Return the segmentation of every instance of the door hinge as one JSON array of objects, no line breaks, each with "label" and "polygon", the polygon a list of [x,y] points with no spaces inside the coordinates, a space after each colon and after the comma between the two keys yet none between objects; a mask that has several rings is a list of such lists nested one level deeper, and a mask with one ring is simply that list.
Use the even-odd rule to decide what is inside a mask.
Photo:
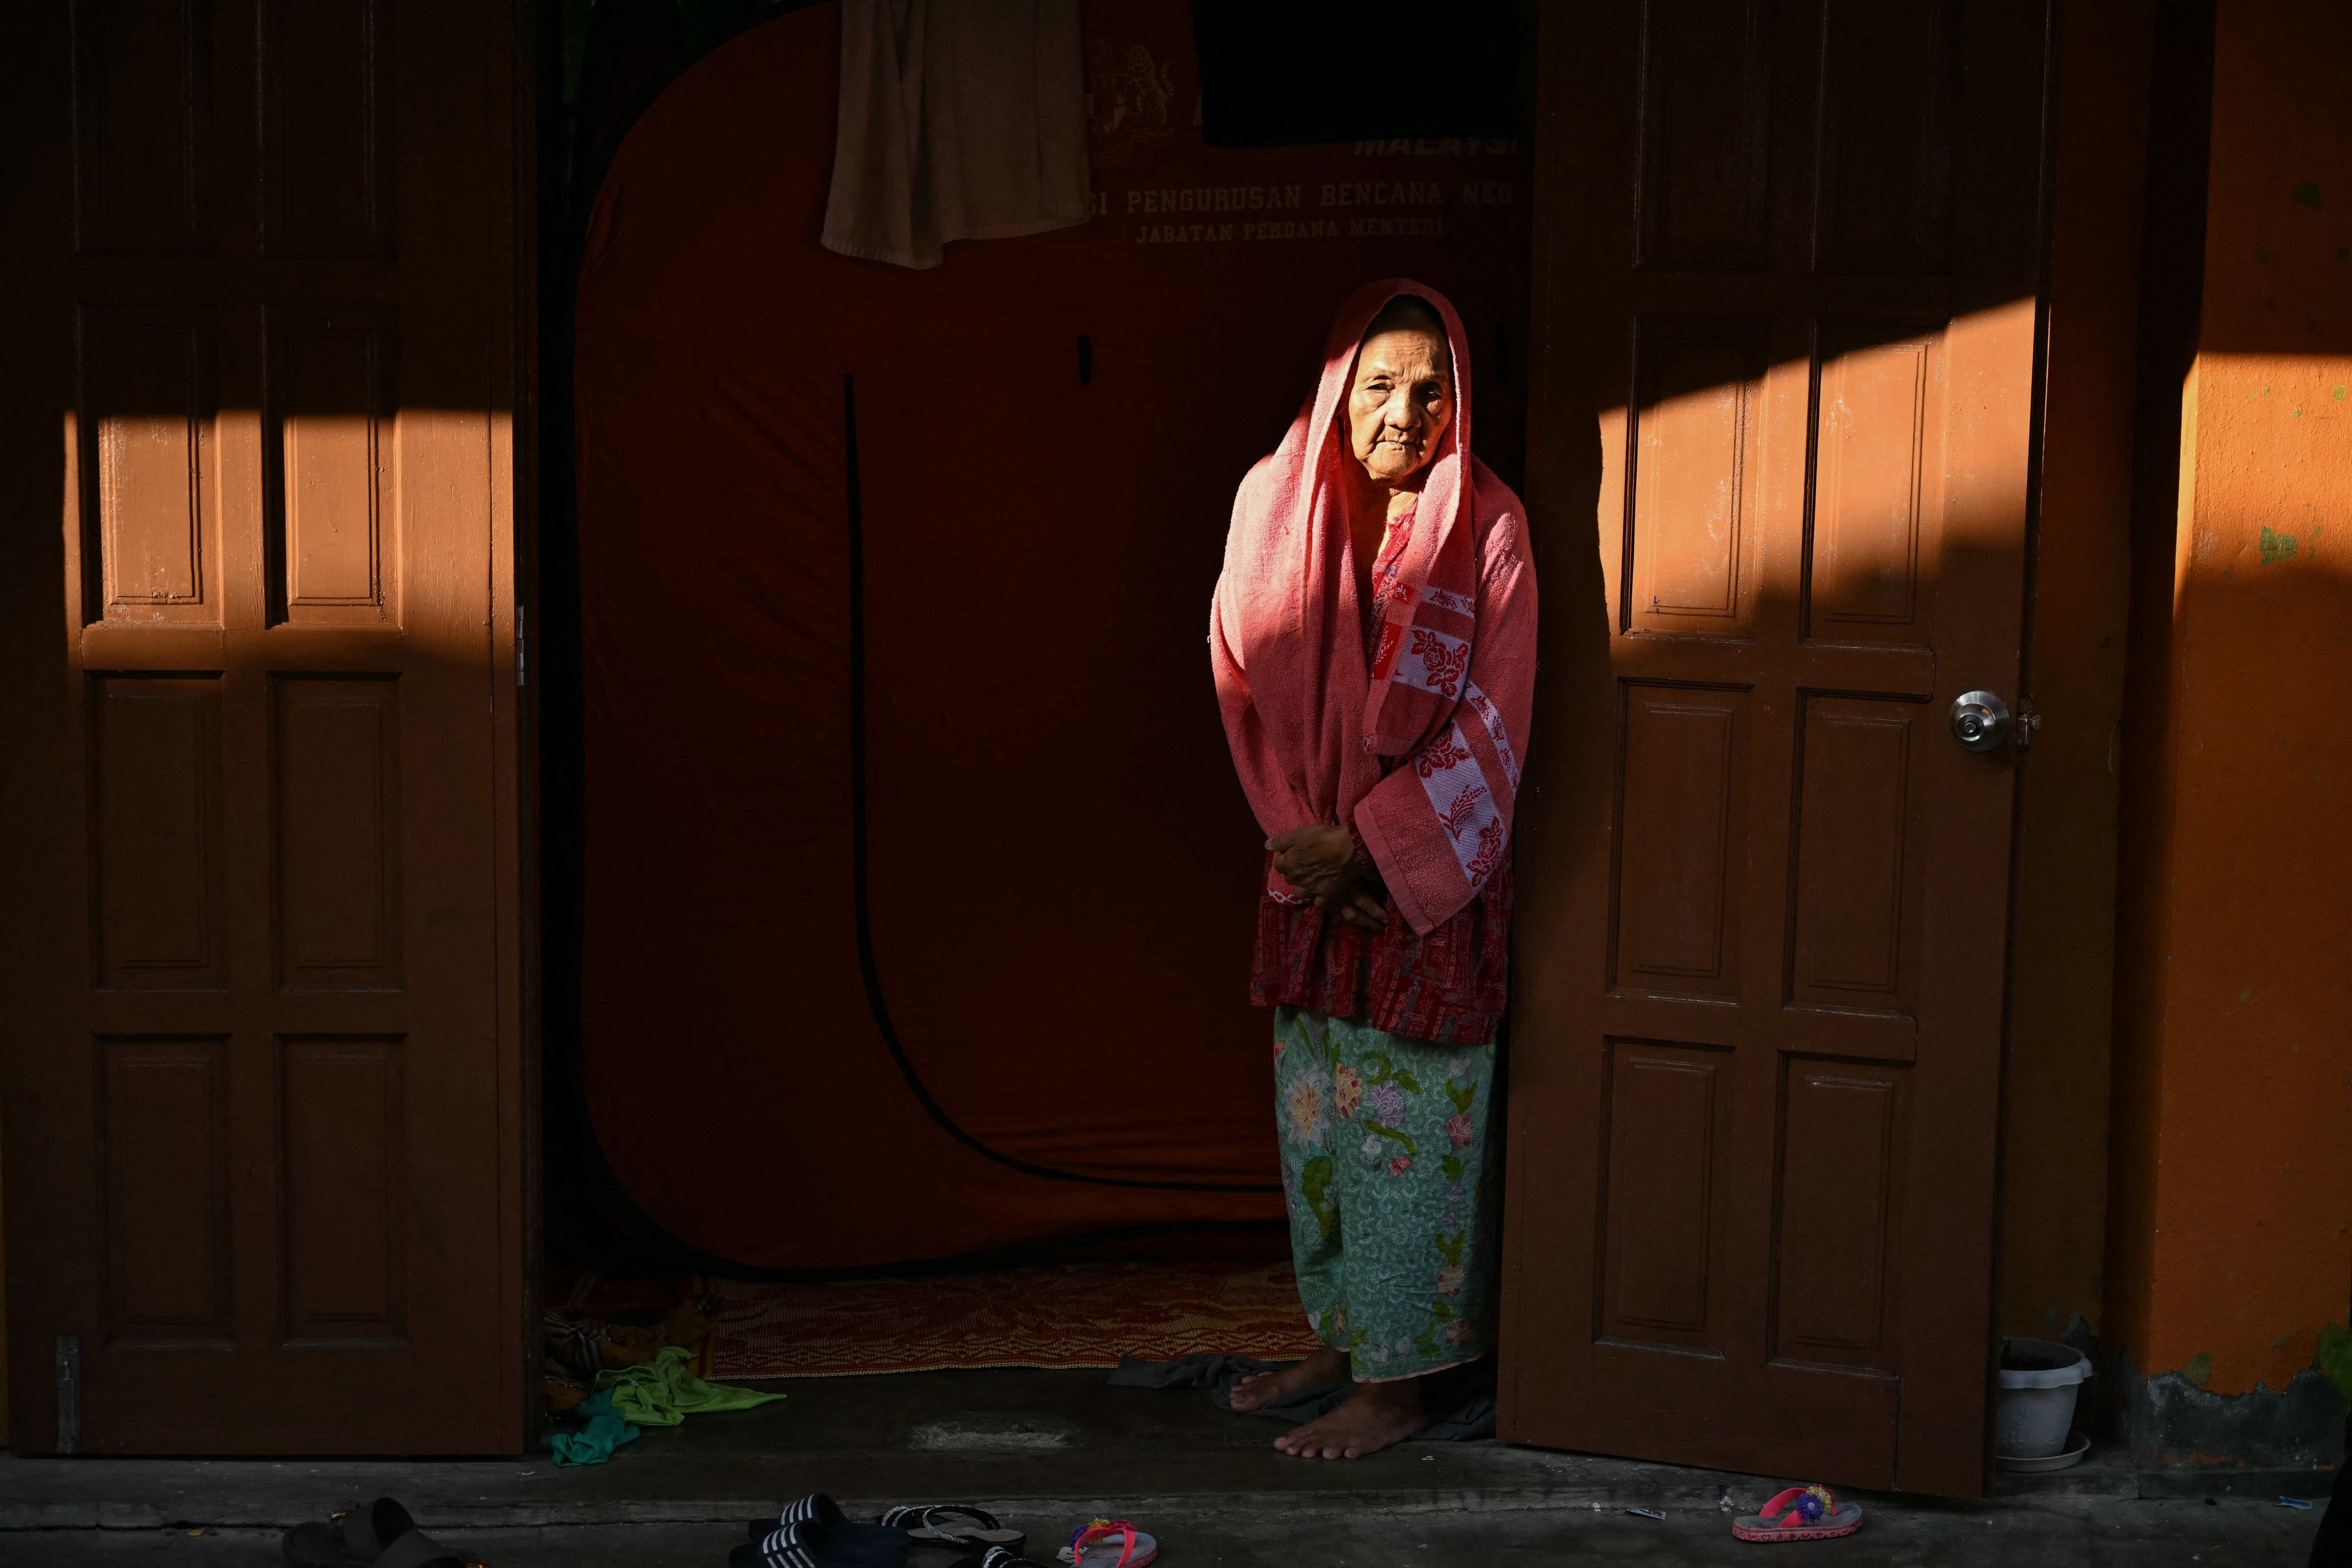
[{"label": "door hinge", "polygon": [[63,1332],[57,1335],[54,1363],[58,1403],[56,1452],[60,1455],[73,1455],[79,1445],[81,1404],[80,1348],[79,1334]]},{"label": "door hinge", "polygon": [[515,608],[515,668],[517,687],[521,689],[527,685],[527,606],[518,604]]}]

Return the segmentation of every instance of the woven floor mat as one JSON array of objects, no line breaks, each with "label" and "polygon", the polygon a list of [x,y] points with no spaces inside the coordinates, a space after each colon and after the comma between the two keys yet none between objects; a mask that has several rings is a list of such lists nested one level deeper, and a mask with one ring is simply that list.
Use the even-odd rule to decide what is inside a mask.
[{"label": "woven floor mat", "polygon": [[755,1283],[713,1279],[705,1287],[721,1298],[710,1342],[709,1375],[715,1378],[845,1375],[959,1368],[1112,1366],[1124,1354],[1164,1359],[1198,1352],[1239,1352],[1272,1359],[1298,1358],[1320,1347],[1306,1322],[1289,1263],[1190,1261],[1107,1262],[1015,1268],[967,1274],[814,1284]]}]

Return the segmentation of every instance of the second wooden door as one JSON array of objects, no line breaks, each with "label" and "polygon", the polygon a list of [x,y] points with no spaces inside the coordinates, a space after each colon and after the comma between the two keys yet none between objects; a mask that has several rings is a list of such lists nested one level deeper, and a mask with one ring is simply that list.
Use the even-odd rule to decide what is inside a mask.
[{"label": "second wooden door", "polygon": [[2032,448],[2046,14],[2033,0],[1652,0],[1544,13],[1530,490],[1545,588],[1545,667],[1519,860],[1502,1435],[1519,1441],[1874,1487],[1974,1495],[1982,1486],[2013,742],[1973,751],[1949,727],[1954,700],[1982,689],[2015,700]]},{"label": "second wooden door", "polygon": [[0,595],[11,653],[0,668],[6,906],[1,915],[12,1445],[33,1452],[292,1454],[519,1452],[528,1407],[519,773],[520,676],[514,641],[518,280],[514,26],[524,13],[455,0],[80,0],[17,9],[0,54],[8,131],[10,371],[0,398]]}]

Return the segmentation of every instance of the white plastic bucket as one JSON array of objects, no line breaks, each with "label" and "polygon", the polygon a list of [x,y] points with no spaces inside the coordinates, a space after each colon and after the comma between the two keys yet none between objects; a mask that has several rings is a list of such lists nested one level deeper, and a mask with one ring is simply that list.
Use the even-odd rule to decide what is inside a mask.
[{"label": "white plastic bucket", "polygon": [[2080,1385],[2092,1375],[2091,1362],[2078,1351],[2059,1342],[2011,1336],[2004,1341],[1997,1413],[1996,1452],[2000,1458],[2040,1458],[2057,1455],[2068,1447]]}]

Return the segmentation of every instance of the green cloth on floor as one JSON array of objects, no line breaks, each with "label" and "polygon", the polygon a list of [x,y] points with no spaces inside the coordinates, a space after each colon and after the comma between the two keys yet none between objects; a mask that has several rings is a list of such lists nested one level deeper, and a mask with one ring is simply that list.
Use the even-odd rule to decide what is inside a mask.
[{"label": "green cloth on floor", "polygon": [[661,1349],[651,1363],[625,1369],[601,1372],[597,1377],[598,1392],[581,1403],[576,1413],[586,1424],[578,1433],[552,1433],[548,1441],[558,1465],[574,1466],[607,1462],[616,1447],[637,1437],[643,1426],[678,1426],[688,1415],[751,1407],[786,1396],[705,1382],[689,1372],[690,1353],[685,1347],[670,1346]]},{"label": "green cloth on floor", "polygon": [[625,1419],[648,1427],[679,1425],[687,1415],[752,1407],[786,1396],[709,1383],[694,1375],[688,1369],[691,1357],[687,1348],[672,1345],[660,1350],[651,1363],[625,1369],[600,1372],[596,1380],[599,1392],[609,1394],[611,1405]]},{"label": "green cloth on floor", "polygon": [[639,1436],[640,1427],[625,1424],[609,1394],[598,1393],[579,1405],[576,1413],[586,1420],[585,1427],[578,1433],[559,1432],[550,1435],[549,1445],[559,1466],[596,1464],[608,1461],[616,1447]]}]

